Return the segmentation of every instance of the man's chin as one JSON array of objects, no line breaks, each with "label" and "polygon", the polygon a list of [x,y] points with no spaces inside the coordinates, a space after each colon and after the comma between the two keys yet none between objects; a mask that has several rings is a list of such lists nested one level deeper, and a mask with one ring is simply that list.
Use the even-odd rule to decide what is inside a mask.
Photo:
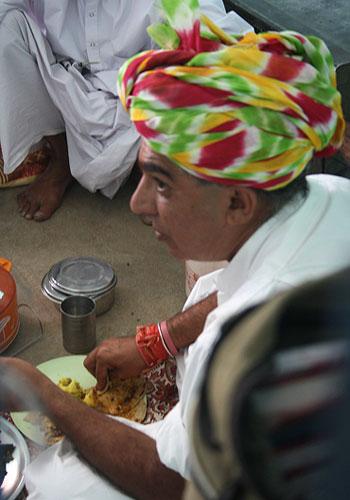
[{"label": "man's chin", "polygon": [[170,254],[177,259],[183,261],[187,260],[187,258],[175,244],[169,237],[158,231],[154,229],[154,233],[158,241],[164,243],[167,247]]},{"label": "man's chin", "polygon": [[185,258],[178,248],[173,244],[171,240],[167,239],[164,235],[160,235],[159,238],[156,234],[157,239],[162,242],[165,243],[170,254],[174,257],[179,260],[186,260]]},{"label": "man's chin", "polygon": [[168,245],[168,248],[169,252],[172,256],[178,260],[184,261],[186,260],[182,254],[178,251],[178,249],[173,248]]}]

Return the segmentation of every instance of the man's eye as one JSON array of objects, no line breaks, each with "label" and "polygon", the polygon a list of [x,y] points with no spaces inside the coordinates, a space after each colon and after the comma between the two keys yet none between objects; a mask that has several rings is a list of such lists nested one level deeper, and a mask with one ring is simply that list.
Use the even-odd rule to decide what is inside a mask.
[{"label": "man's eye", "polygon": [[157,187],[158,189],[162,191],[164,190],[169,186],[161,180],[160,179],[156,179]]}]

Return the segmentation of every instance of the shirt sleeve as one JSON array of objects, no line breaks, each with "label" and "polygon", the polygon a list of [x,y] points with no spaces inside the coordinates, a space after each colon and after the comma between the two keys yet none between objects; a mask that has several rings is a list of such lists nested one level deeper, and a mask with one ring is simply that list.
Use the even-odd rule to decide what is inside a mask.
[{"label": "shirt sleeve", "polygon": [[168,414],[163,421],[156,435],[156,444],[159,457],[162,463],[167,467],[177,472],[186,479],[190,478],[189,446],[187,432],[181,416],[180,404],[178,403]]},{"label": "shirt sleeve", "polygon": [[254,28],[245,20],[235,12],[233,11],[226,13],[226,11],[222,0],[200,0],[199,2],[202,13],[206,15],[213,21],[222,29],[227,32],[233,34],[242,34],[250,31],[254,31]]}]

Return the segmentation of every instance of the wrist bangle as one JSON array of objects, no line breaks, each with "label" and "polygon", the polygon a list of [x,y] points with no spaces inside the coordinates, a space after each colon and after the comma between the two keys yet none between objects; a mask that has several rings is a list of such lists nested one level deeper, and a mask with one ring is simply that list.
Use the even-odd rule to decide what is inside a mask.
[{"label": "wrist bangle", "polygon": [[166,349],[159,331],[157,324],[153,324],[149,325],[140,325],[136,327],[136,335],[135,339],[137,348],[146,365],[151,367],[168,358],[169,356],[169,351]]},{"label": "wrist bangle", "polygon": [[161,334],[162,339],[163,339],[168,351],[170,351],[171,354],[174,358],[179,352],[170,336],[167,325],[166,321],[162,321],[159,325],[159,329]]},{"label": "wrist bangle", "polygon": [[160,323],[157,324],[157,325],[160,337],[162,343],[164,348],[168,354],[169,357],[174,357],[168,348],[164,339],[163,336],[160,326]]}]

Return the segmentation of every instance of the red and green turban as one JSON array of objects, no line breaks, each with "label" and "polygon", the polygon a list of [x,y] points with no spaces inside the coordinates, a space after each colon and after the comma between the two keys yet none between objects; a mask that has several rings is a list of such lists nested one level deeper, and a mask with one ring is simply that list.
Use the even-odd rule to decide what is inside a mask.
[{"label": "red and green turban", "polygon": [[118,83],[119,95],[138,131],[152,150],[165,156],[193,175],[214,182],[270,190],[284,187],[300,174],[314,155],[327,156],[334,153],[341,145],[345,126],[341,106],[341,97],[336,88],[335,71],[332,57],[325,43],[318,38],[289,31],[229,36],[204,16],[200,16],[198,0],[161,0],[167,22],[149,27],[149,33],[161,48],[140,53],[126,62],[120,72]]}]

